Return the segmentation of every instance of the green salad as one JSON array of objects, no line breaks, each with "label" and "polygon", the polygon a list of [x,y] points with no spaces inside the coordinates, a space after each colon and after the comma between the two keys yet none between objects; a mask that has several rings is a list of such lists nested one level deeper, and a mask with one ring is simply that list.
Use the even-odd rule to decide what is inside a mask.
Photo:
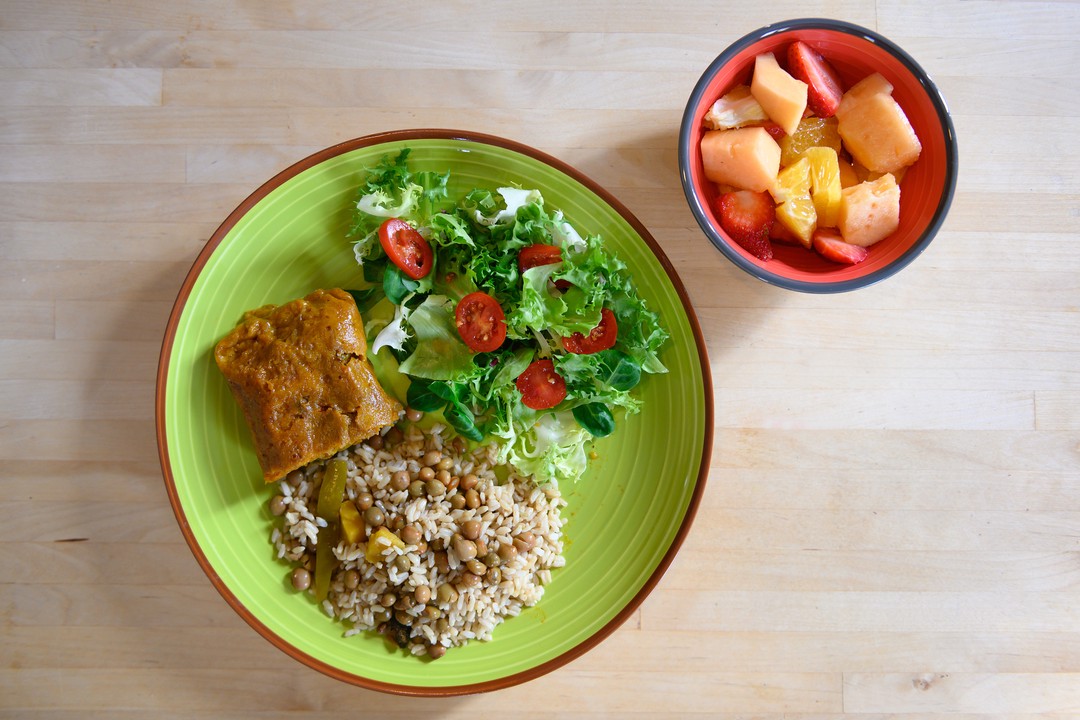
[{"label": "green salad", "polygon": [[588,443],[615,431],[617,416],[640,412],[640,402],[632,392],[644,373],[667,372],[658,355],[668,336],[658,317],[638,294],[625,265],[603,245],[600,235],[580,235],[559,211],[547,208],[539,190],[508,187],[493,189],[477,188],[456,199],[448,196],[449,173],[410,171],[407,148],[369,170],[360,188],[348,235],[368,286],[351,291],[362,313],[372,312],[366,330],[379,363],[392,359],[409,382],[405,399],[410,409],[441,413],[456,432],[472,440],[497,439],[500,460],[543,483],[577,479],[586,469]]}]

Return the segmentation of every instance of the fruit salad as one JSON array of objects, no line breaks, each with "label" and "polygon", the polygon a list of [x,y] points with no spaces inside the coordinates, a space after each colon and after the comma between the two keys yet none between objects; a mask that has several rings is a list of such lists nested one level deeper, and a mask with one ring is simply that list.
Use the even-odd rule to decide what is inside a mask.
[{"label": "fruit salad", "polygon": [[720,191],[715,208],[723,230],[746,251],[766,262],[774,257],[773,243],[798,244],[836,263],[855,264],[869,257],[869,247],[894,233],[899,225],[901,185],[906,169],[918,160],[922,146],[909,120],[892,95],[893,87],[879,72],[871,74],[845,90],[841,78],[825,57],[803,41],[795,41],[786,48],[782,63],[772,51],[756,56],[751,82],[734,87],[714,103],[703,119],[707,129],[699,143],[705,175]]}]

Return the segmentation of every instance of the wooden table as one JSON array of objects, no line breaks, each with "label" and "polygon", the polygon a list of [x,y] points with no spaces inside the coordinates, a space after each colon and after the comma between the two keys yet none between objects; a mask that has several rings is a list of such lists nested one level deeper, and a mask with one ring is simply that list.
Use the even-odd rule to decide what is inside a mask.
[{"label": "wooden table", "polygon": [[[962,716],[1080,717],[1080,138],[1079,3],[841,1],[818,3],[567,2],[494,4],[330,2],[3,0],[0,4],[0,461],[0,715],[13,718],[676,717],[780,718]],[[703,504],[682,553],[638,613],[594,651],[537,681],[485,696],[422,701],[371,692],[329,679],[278,652],[249,628],[212,588],[182,539],[164,492],[153,433],[154,374],[166,318],[182,279],[212,230],[258,183],[314,150],[359,135],[407,127],[452,127],[510,137],[562,158],[608,188],[649,227],[687,284],[708,341],[717,405],[712,471]],[[674,147],[683,106],[700,72],[729,43],[762,24],[797,16],[834,16],[876,29],[909,50],[938,82],[954,114],[962,157],[958,193],[943,232],[916,264],[877,286],[838,297],[783,292],[745,276],[706,243],[681,194]]]}]

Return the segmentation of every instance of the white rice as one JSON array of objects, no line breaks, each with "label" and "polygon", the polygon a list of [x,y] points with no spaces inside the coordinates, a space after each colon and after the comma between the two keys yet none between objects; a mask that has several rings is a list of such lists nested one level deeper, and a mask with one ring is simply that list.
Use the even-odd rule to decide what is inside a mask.
[{"label": "white rice", "polygon": [[[370,492],[392,531],[408,523],[420,531],[426,547],[414,545],[385,548],[379,561],[371,563],[365,558],[366,539],[351,545],[343,538],[334,551],[338,561],[323,610],[347,625],[346,636],[381,629],[405,642],[413,655],[426,655],[435,644],[442,651],[474,640],[489,641],[497,624],[540,601],[553,569],[564,565],[560,509],[566,505],[555,486],[540,488],[531,479],[518,476],[510,467],[503,482],[497,478],[493,462],[497,448],[490,445],[462,454],[443,442],[443,428],[439,425],[424,433],[418,426],[408,426],[402,442],[376,450],[364,442],[336,455],[346,460],[348,469],[345,500],[356,500],[361,493]],[[326,462],[316,462],[278,483],[286,505],[281,526],[270,533],[277,557],[312,568],[318,534],[325,522],[313,515]],[[437,450],[454,462],[450,474],[457,479],[471,473],[478,478],[479,507],[454,509],[456,489],[441,496],[411,496],[408,490],[393,491],[389,484],[394,473],[404,469],[415,480],[426,451]],[[467,588],[461,581],[467,569],[452,547],[454,535],[462,532],[462,525],[469,520],[480,521],[480,537],[490,553],[498,554],[499,548],[528,532],[534,536],[532,547],[508,560],[495,563],[500,572],[483,575],[481,584]],[[423,584],[430,589],[431,600],[421,605],[414,601],[415,589]],[[449,582],[456,591],[456,598],[439,599],[438,588]],[[436,549],[445,549],[447,571],[442,573],[436,565]],[[346,588],[345,577],[350,570],[360,574],[356,589]],[[386,611],[380,601],[389,594],[398,601]]]}]

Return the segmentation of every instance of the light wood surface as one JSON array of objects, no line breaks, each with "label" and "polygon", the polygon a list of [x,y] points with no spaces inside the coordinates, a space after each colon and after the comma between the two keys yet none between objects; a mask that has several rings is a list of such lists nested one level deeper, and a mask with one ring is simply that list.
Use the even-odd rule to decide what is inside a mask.
[{"label": "light wood surface", "polygon": [[[668,717],[763,718],[1080,717],[1080,98],[1080,4],[1073,2],[560,2],[357,2],[0,0],[0,637],[0,715],[13,718]],[[711,356],[717,411],[712,469],[700,513],[681,554],[637,614],[593,652],[534,682],[485,696],[425,701],[379,694],[331,680],[275,650],[247,626],[212,588],[182,539],[164,492],[153,429],[154,373],[167,316],[182,279],[214,227],[263,180],[314,150],[367,133],[410,127],[451,127],[506,136],[562,158],[608,188],[648,226],[680,272],[698,312]],[[770,21],[814,16],[841,18],[878,30],[911,52],[938,82],[953,111],[962,157],[958,193],[943,232],[916,264],[875,287],[840,296],[807,296],[771,288],[738,271],[706,242],[681,195],[675,149],[682,108],[701,71],[729,42]]]}]

